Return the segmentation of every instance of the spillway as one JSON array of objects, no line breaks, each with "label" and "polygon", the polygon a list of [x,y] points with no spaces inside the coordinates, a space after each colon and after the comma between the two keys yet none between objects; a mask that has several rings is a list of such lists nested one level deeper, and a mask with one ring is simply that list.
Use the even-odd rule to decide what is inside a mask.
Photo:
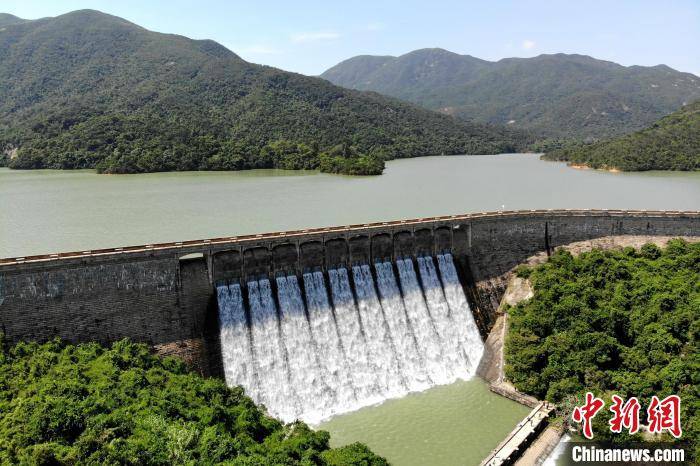
[{"label": "spillway", "polygon": [[266,278],[245,283],[222,283],[217,286],[222,354],[225,378],[229,386],[241,385],[253,400],[266,406],[271,414],[287,422],[297,419],[315,423],[334,415],[354,410],[417,391],[471,377],[475,372],[483,352],[483,344],[450,254],[442,254],[435,257],[401,258],[393,262],[381,262],[328,269],[326,273],[319,270],[304,273],[300,281],[295,275],[279,276],[272,282]]}]

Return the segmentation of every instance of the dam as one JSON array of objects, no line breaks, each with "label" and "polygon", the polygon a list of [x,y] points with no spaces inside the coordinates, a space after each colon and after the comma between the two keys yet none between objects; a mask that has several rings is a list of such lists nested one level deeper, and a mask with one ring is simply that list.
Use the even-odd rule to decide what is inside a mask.
[{"label": "dam", "polygon": [[57,337],[73,342],[96,341],[106,344],[126,337],[149,345],[161,354],[178,356],[204,375],[225,377],[229,384],[243,385],[251,397],[286,422],[298,418],[313,422],[387,399],[474,376],[511,270],[527,258],[573,242],[623,235],[700,236],[700,212],[550,210],[482,213],[356,225],[15,258],[0,259],[0,329],[8,343],[29,340],[43,341]]}]

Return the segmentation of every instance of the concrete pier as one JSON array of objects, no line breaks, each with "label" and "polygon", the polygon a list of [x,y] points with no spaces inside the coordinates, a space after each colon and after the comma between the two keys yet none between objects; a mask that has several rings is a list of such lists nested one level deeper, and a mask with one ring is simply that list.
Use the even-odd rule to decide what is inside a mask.
[{"label": "concrete pier", "polygon": [[523,453],[531,443],[547,425],[547,419],[554,406],[546,402],[540,402],[515,428],[482,462],[479,466],[497,466],[513,464]]}]

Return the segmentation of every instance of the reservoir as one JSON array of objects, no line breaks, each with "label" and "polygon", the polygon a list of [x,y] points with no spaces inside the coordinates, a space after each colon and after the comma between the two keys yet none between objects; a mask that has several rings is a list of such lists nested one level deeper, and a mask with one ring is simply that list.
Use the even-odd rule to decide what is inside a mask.
[{"label": "reservoir", "polygon": [[[246,377],[246,356],[255,363],[261,360],[270,371],[257,371],[270,379],[245,383],[254,398],[284,420],[304,416],[312,425],[331,431],[334,446],[361,440],[395,464],[477,464],[529,410],[494,394],[459,361],[460,353],[447,345],[452,328],[467,329],[465,325],[450,325],[448,319],[434,319],[435,330],[414,335],[419,354],[444,354],[456,362],[449,371],[435,359],[426,360],[425,367],[411,367],[410,348],[388,348],[407,324],[402,316],[427,324],[437,311],[463,308],[464,297],[456,295],[450,256],[445,254],[415,262],[377,263],[329,270],[327,277],[317,272],[303,274],[303,290],[295,276],[256,279],[247,283],[247,297],[236,283],[217,286],[218,297],[226,375],[235,385]],[[232,173],[172,173],[105,177],[89,171],[0,171],[0,257],[161,242],[281,230],[506,209],[585,208],[700,210],[700,173],[654,173],[628,174],[575,170],[558,163],[540,161],[536,155],[515,154],[502,156],[434,157],[390,162],[382,177],[342,177],[315,173],[266,170]],[[360,330],[353,316],[377,316],[380,302],[389,324],[388,334],[380,324],[362,329],[386,336],[371,341],[386,342],[387,349],[367,348],[368,353],[386,356],[382,379],[373,381],[354,374],[376,374],[377,357],[352,359],[352,370],[338,371],[328,362],[344,348],[357,344]],[[307,391],[284,392],[274,380],[281,373],[310,374],[309,365],[316,365],[314,381],[338,373],[351,375],[329,386],[309,387]],[[279,327],[288,347],[308,348],[310,339],[324,343],[317,353],[293,352],[300,356],[292,361],[268,349],[269,335],[279,335]],[[329,319],[330,299],[344,321],[343,332],[334,333]],[[305,306],[313,325],[310,332],[297,324]],[[472,345],[470,354],[480,354],[480,342],[464,334],[456,335]],[[310,412],[317,399],[329,407],[321,413]],[[251,313],[261,318],[251,322],[241,317]],[[419,287],[428,292],[423,303]]]},{"label": "reservoir", "polygon": [[17,171],[0,168],[0,257],[5,257],[175,241],[294,229],[499,210],[558,208],[594,208],[700,210],[700,172],[686,173],[679,172],[613,173],[568,168],[564,163],[540,161],[536,154],[495,156],[443,156],[389,161],[384,175],[375,177],[348,177],[305,171],[261,170],[237,172],[199,172],[128,175],[98,175],[91,171]]},{"label": "reservoir", "polygon": [[355,412],[335,417],[319,426],[331,433],[331,445],[336,446],[359,441],[367,444],[373,451],[388,458],[392,464],[409,466],[430,465],[476,465],[527,415],[530,409],[490,392],[486,382],[476,377],[469,380],[432,388],[424,392],[410,394],[404,398],[388,401],[377,407],[364,408]]}]

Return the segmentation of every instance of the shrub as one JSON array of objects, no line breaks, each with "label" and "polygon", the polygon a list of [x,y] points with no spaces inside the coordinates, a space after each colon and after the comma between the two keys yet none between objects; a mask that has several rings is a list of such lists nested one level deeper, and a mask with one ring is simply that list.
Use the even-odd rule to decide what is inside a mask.
[{"label": "shrub", "polygon": [[120,341],[107,348],[94,343],[73,346],[56,340],[44,344],[21,343],[7,349],[0,340],[0,464],[133,464],[162,465],[185,464],[235,464],[382,465],[387,463],[360,444],[334,450],[329,448],[329,433],[322,431],[314,431],[301,422],[286,425],[268,416],[248,398],[240,387],[229,388],[220,380],[203,378],[189,371],[180,360],[153,356],[146,346]]}]

